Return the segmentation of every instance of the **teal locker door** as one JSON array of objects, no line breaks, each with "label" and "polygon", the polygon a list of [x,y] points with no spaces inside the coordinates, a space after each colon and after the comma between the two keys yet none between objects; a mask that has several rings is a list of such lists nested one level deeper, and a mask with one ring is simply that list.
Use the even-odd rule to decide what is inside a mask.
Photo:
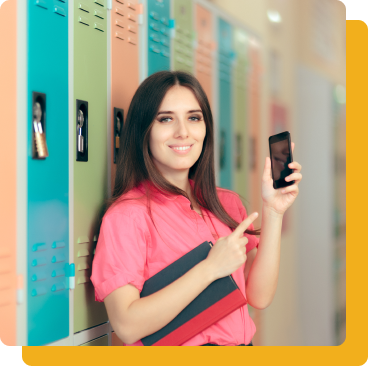
[{"label": "teal locker door", "polygon": [[166,70],[170,70],[170,32],[169,28],[170,8],[170,0],[147,0],[147,5],[148,43],[148,76],[158,71]]},{"label": "teal locker door", "polygon": [[51,0],[28,1],[28,38],[27,42],[28,54],[28,120],[24,127],[28,134],[28,174],[27,188],[28,192],[27,221],[27,264],[28,268],[27,293],[27,302],[28,346],[44,345],[69,336],[69,294],[67,273],[69,253],[68,201],[69,197],[68,150],[68,1],[58,2]]},{"label": "teal locker door", "polygon": [[219,119],[218,138],[219,144],[220,182],[220,186],[224,188],[233,189],[233,178],[232,180],[234,162],[233,155],[233,125],[232,98],[232,59],[233,55],[232,48],[232,26],[220,18],[218,20],[218,69],[219,99],[218,103],[219,107]]}]

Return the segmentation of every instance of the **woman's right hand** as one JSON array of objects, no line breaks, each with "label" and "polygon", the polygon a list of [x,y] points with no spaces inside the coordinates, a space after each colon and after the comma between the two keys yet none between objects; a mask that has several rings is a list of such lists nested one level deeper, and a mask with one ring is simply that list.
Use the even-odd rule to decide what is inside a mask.
[{"label": "woman's right hand", "polygon": [[258,216],[258,212],[255,212],[250,215],[242,222],[238,226],[229,236],[219,238],[215,244],[211,249],[205,261],[210,270],[211,274],[214,276],[214,280],[230,275],[236,271],[239,267],[245,263],[247,258],[246,253],[246,246],[248,242],[247,238],[243,236],[243,233]]}]

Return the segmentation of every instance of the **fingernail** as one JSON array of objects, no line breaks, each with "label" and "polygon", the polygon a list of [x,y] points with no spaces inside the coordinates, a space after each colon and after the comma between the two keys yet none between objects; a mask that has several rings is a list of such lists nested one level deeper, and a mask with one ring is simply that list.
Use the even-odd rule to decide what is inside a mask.
[{"label": "fingernail", "polygon": [[285,193],[286,191],[287,190],[282,190],[282,193]]},{"label": "fingernail", "polygon": [[254,215],[256,218],[258,216],[258,212],[255,212]]}]

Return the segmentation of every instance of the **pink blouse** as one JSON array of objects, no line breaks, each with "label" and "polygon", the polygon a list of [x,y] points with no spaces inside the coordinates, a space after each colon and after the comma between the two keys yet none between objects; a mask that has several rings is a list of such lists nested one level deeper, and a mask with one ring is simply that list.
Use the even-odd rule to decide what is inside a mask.
[{"label": "pink blouse", "polygon": [[[155,190],[155,194],[151,196],[151,213],[154,225],[147,211],[143,185],[131,190],[110,207],[103,219],[93,264],[91,280],[95,288],[95,295],[96,301],[103,301],[106,296],[118,288],[130,283],[141,291],[145,281],[176,260],[203,242],[210,241],[215,244],[218,238],[231,234],[231,229],[215,217],[212,213],[202,210],[203,219],[198,213],[191,209],[189,200],[183,196],[165,195]],[[181,345],[184,346],[197,346],[208,343],[213,343],[226,346],[234,346],[240,344],[249,344],[256,330],[255,325],[249,315],[247,304],[227,316]],[[223,206],[232,218],[239,222],[243,221],[247,216],[245,209],[236,193],[217,187],[219,198]],[[233,277],[241,291],[245,294],[244,265],[233,273]],[[259,239],[254,236],[245,234],[248,238],[247,252],[258,246]],[[142,342],[138,341],[132,346],[143,346]],[[143,197],[137,200],[127,200],[127,198],[136,198]],[[192,186],[194,181],[189,180]],[[248,228],[253,230],[253,225]]]}]

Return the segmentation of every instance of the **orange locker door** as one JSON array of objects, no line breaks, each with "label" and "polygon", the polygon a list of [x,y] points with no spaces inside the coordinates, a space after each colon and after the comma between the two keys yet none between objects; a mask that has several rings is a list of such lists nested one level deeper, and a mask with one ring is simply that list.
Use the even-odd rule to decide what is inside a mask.
[{"label": "orange locker door", "polygon": [[119,149],[120,137],[120,132],[132,98],[139,85],[138,33],[138,0],[133,0],[125,2],[112,0],[111,21],[111,105],[111,114],[112,118],[111,125],[111,185],[113,190],[115,182],[116,160]]},{"label": "orange locker door", "polygon": [[198,37],[198,43],[195,62],[195,70],[196,76],[207,95],[212,108],[212,79],[213,61],[212,54],[213,46],[212,21],[212,15],[210,11],[197,4],[196,7],[196,29]]},{"label": "orange locker door", "polygon": [[16,345],[16,159],[17,153],[16,128],[17,124],[16,115],[16,23],[17,0],[2,3],[0,14],[0,50],[7,50],[1,54],[0,75],[0,104],[3,138],[0,147],[0,164],[3,178],[1,183],[2,187],[0,191],[0,230],[1,234],[0,247],[0,340],[7,345]]}]

